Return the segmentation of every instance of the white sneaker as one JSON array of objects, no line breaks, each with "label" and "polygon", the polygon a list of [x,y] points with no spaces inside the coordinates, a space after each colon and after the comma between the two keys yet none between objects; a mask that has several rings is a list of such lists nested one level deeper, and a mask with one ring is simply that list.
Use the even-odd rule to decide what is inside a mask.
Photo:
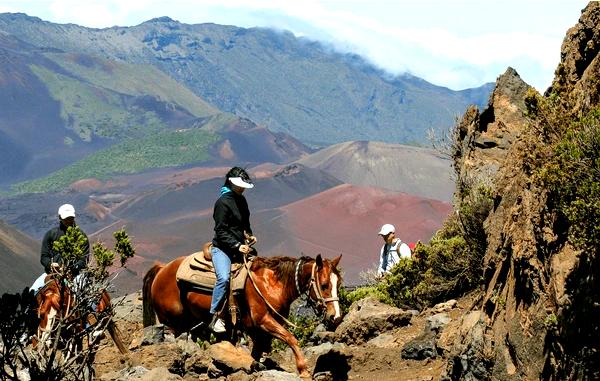
[{"label": "white sneaker", "polygon": [[22,345],[26,345],[28,343],[29,339],[29,335],[27,333],[23,333],[19,339],[19,341],[21,344]]},{"label": "white sneaker", "polygon": [[220,318],[218,318],[213,327],[214,328],[212,328],[215,333],[222,333],[226,331],[225,325],[223,320]]}]

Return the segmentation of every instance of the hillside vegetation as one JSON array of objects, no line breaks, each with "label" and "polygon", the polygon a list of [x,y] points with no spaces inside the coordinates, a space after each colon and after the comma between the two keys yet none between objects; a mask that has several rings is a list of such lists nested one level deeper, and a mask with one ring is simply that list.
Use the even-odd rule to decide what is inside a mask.
[{"label": "hillside vegetation", "polygon": [[[153,111],[143,110],[132,107],[125,107],[124,101],[120,95],[95,86],[90,86],[78,80],[59,74],[38,66],[31,66],[32,70],[47,86],[51,96],[61,104],[61,116],[67,125],[71,129],[84,141],[91,141],[93,136],[118,139],[126,137],[141,136],[154,133],[165,128],[164,124]],[[73,142],[65,141],[67,145]]]},{"label": "hillside vegetation", "polygon": [[218,112],[188,90],[160,71],[149,65],[134,65],[99,59],[84,55],[50,53],[45,55],[61,66],[62,71],[50,66],[31,65],[30,68],[47,87],[51,97],[60,103],[60,115],[67,127],[71,129],[84,141],[90,141],[95,137],[118,139],[133,137],[143,137],[166,129],[172,124],[196,117],[205,117]]},{"label": "hillside vegetation", "polygon": [[[0,68],[3,80],[0,84],[0,135],[2,139],[0,182],[8,191],[15,182],[26,183],[11,188],[16,192],[41,192],[60,189],[79,179],[94,176],[104,179],[117,174],[138,172],[153,168],[204,162],[268,162],[281,163],[296,159],[307,151],[307,147],[292,137],[281,133],[275,134],[247,119],[215,109],[191,91],[155,67],[144,63],[132,64],[121,61],[101,58],[82,53],[66,53],[51,49],[39,49],[12,36],[3,34],[0,38],[0,59],[9,63]],[[183,131],[191,128],[205,130],[207,139],[203,142],[202,132],[191,132],[191,145],[200,145],[194,155],[185,144],[178,148],[170,145],[178,141],[177,135],[171,135],[169,131]],[[160,141],[164,137],[170,146],[160,148]],[[113,149],[109,147],[120,143],[124,145]],[[140,140],[133,145],[128,139]],[[143,160],[129,160],[137,156]],[[166,154],[164,158],[157,157],[162,153]]]},{"label": "hillside vegetation", "polygon": [[220,136],[198,129],[162,132],[140,139],[131,139],[95,153],[46,177],[13,185],[13,191],[17,193],[24,193],[47,192],[63,189],[75,181],[87,178],[95,178],[103,181],[114,175],[136,173],[147,169],[156,168],[178,166],[191,163],[199,163],[210,159],[208,151],[209,146],[220,139]]},{"label": "hillside vegetation", "polygon": [[220,112],[197,96],[186,87],[180,84],[154,66],[141,64],[129,64],[125,62],[92,57],[82,54],[56,53],[46,53],[46,57],[52,60],[64,69],[81,80],[95,86],[111,90],[118,93],[136,96],[145,96],[152,95],[163,102],[170,103],[174,107],[182,107],[196,117],[203,117]]}]

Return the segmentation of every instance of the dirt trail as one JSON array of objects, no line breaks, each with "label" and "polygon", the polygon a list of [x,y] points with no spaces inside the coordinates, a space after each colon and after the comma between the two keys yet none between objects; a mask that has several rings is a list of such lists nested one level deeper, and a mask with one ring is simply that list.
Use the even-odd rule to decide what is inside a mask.
[{"label": "dirt trail", "polygon": [[[336,369],[335,379],[362,380],[411,380],[416,381],[439,380],[446,366],[443,349],[453,341],[460,325],[460,318],[467,308],[471,306],[473,298],[469,296],[459,300],[455,307],[445,312],[451,320],[439,336],[438,345],[442,350],[442,354],[435,359],[417,360],[403,359],[401,355],[403,346],[424,332],[427,317],[432,316],[435,312],[426,310],[413,317],[409,325],[381,333],[376,337],[361,345],[348,345],[343,347],[343,358],[327,358],[330,367]],[[126,368],[140,366],[150,370],[161,367],[166,368],[173,372],[182,361],[182,344],[174,341],[142,346],[138,346],[143,328],[141,322],[141,316],[139,295],[127,302],[134,305],[125,307],[133,311],[127,315],[127,320],[120,320],[118,324],[127,343],[134,343],[129,359],[120,355],[115,346],[107,340],[103,342],[107,345],[100,350],[96,358],[96,374],[98,378],[106,380],[116,379],[112,372],[120,371]],[[270,359],[280,369],[295,375],[295,365],[291,351],[288,349],[271,355]],[[315,369],[317,358],[310,355],[311,347],[304,348],[311,369]],[[193,379],[188,375],[184,375],[183,379]],[[186,345],[196,345],[189,341]],[[231,379],[236,375],[232,375],[225,379]]]}]

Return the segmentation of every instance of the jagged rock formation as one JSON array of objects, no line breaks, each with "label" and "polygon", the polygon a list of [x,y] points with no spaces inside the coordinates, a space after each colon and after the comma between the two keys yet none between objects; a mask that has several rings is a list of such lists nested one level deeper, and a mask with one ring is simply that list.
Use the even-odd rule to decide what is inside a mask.
[{"label": "jagged rock formation", "polygon": [[[533,126],[541,121],[526,118],[526,97],[529,89],[511,68],[498,80],[488,107],[480,114],[474,107],[467,112],[459,126],[455,162],[459,179],[473,179],[490,187],[493,197],[493,206],[484,224],[487,240],[485,259],[485,293],[477,311],[464,316],[463,327],[471,327],[456,339],[449,361],[446,379],[492,379],[496,380],[535,379],[596,379],[600,374],[600,356],[598,340],[598,323],[589,323],[599,313],[597,272],[598,259],[585,257],[568,241],[567,228],[558,216],[559,212],[547,189],[534,180],[547,157],[546,140]],[[555,109],[572,118],[580,117],[600,105],[600,2],[590,2],[583,12],[578,24],[569,30],[563,43],[561,62],[556,71],[556,77],[546,96]],[[584,305],[577,305],[582,299],[582,292],[588,295]]]},{"label": "jagged rock formation", "polygon": [[486,181],[494,177],[505,160],[509,149],[513,143],[520,135],[525,125],[525,119],[523,115],[525,111],[525,105],[524,98],[530,86],[523,82],[516,71],[512,68],[508,68],[504,74],[499,77],[486,108],[483,112],[479,113],[477,107],[473,105],[465,113],[457,128],[457,140],[454,155],[455,165],[461,177],[458,182]]}]

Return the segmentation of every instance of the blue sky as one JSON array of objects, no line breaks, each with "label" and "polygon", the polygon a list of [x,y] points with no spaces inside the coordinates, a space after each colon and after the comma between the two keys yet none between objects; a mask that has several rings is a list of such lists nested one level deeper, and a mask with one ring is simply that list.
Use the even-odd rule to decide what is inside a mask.
[{"label": "blue sky", "polygon": [[432,83],[456,90],[477,86],[493,81],[511,65],[526,82],[543,92],[549,86],[560,57],[560,47],[567,30],[576,23],[587,1],[573,0],[558,1],[528,0],[489,1],[375,0],[324,1],[222,0],[112,0],[96,1],[74,0],[0,0],[0,12],[21,12],[57,23],[73,23],[89,27],[132,26],[155,17],[167,16],[184,23],[192,24],[209,22],[244,27],[269,27],[291,31],[296,35],[324,42],[340,51],[360,54],[373,64],[395,75],[407,72],[425,79]]}]

